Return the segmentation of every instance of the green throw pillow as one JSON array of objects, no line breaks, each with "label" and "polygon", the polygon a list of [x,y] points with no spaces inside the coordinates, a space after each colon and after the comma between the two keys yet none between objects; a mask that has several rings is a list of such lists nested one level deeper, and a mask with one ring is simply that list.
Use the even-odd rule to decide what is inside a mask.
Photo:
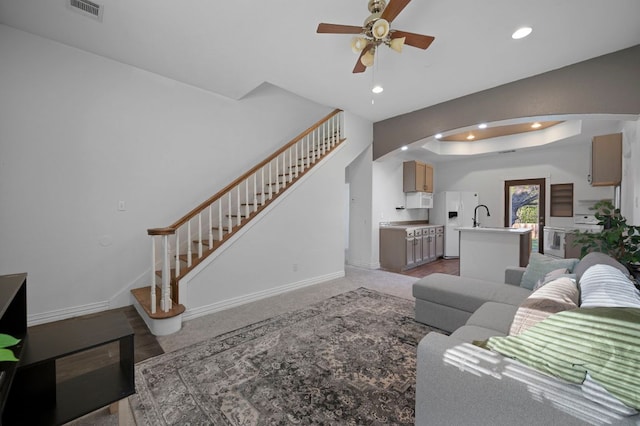
[{"label": "green throw pillow", "polygon": [[629,407],[640,409],[640,328],[640,308],[594,307],[569,310],[552,315],[516,336],[492,337],[482,346],[519,361],[528,366],[545,373],[578,384],[583,382],[587,373],[601,386]]},{"label": "green throw pillow", "polygon": [[532,290],[539,280],[543,280],[546,275],[550,272],[558,269],[565,268],[570,272],[572,272],[579,259],[560,259],[554,258],[538,253],[531,253],[529,261],[521,280],[520,286],[527,289]]}]

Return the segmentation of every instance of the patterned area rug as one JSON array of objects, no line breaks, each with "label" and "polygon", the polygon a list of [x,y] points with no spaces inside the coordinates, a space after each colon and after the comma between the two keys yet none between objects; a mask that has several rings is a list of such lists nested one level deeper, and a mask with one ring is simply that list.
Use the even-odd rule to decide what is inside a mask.
[{"label": "patterned area rug", "polygon": [[205,425],[364,424],[414,424],[416,345],[432,329],[413,320],[413,305],[411,301],[361,288],[331,298],[301,310],[272,318],[222,335],[180,350],[155,357],[136,365],[136,395],[129,399],[138,425]]}]

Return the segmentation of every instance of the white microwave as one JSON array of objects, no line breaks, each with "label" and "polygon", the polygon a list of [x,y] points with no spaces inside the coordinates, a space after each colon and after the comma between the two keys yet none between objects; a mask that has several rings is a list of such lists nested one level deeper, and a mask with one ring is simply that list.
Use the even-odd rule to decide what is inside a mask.
[{"label": "white microwave", "polygon": [[406,193],[405,208],[410,209],[424,209],[433,207],[433,194],[425,192],[409,192],[411,193]]}]

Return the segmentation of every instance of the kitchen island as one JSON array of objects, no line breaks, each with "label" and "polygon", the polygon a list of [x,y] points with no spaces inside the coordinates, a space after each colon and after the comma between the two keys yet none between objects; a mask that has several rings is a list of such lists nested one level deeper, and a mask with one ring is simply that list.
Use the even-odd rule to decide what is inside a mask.
[{"label": "kitchen island", "polygon": [[503,283],[505,271],[507,267],[527,265],[531,248],[531,229],[513,228],[465,227],[459,229],[460,249],[460,276],[481,279],[489,281]]}]

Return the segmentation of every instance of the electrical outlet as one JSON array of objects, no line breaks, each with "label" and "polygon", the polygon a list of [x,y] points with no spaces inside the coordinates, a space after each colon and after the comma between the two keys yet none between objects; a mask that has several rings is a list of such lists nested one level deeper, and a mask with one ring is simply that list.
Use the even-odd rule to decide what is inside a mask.
[{"label": "electrical outlet", "polygon": [[126,211],[126,208],[125,201],[121,200],[118,201],[118,206],[117,210],[120,211]]}]

